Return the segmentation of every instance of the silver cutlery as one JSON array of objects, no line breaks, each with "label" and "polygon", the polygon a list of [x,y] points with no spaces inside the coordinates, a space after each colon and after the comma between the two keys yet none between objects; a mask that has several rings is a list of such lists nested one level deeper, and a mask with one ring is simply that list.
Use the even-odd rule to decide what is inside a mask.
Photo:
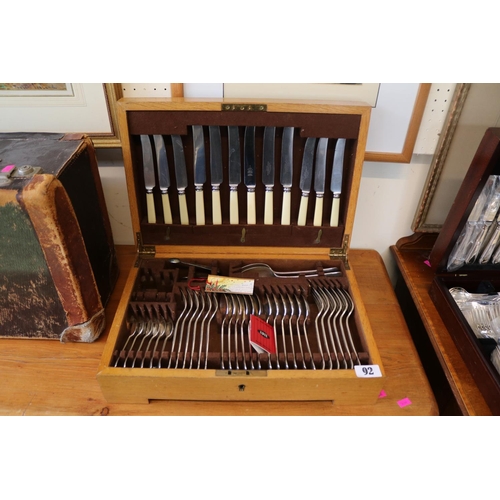
[{"label": "silver cutlery", "polygon": [[345,151],[346,139],[342,138],[339,138],[336,143],[334,155],[331,183],[331,190],[333,194],[332,207],[330,221],[330,227],[337,227],[339,222],[340,199],[342,188],[343,171]]},{"label": "silver cutlery", "polygon": [[195,215],[196,225],[205,225],[205,219],[204,196],[203,187],[206,181],[205,148],[203,127],[199,125],[192,126],[193,138],[193,155],[194,175],[195,197]]},{"label": "silver cutlery", "polygon": [[313,226],[321,226],[323,217],[323,205],[325,189],[326,167],[326,158],[328,142],[328,138],[320,138],[317,145],[314,178],[314,188],[316,196],[315,203],[315,207],[313,221]]},{"label": "silver cutlery", "polygon": [[[286,271],[275,271],[269,264],[257,262],[245,265],[233,267],[232,271],[240,274],[252,271],[258,271],[263,270],[278,278],[297,278],[302,275],[308,277],[320,276],[317,269]],[[323,269],[323,274],[329,276],[341,276],[341,272],[338,267],[328,267]]]},{"label": "silver cutlery", "polygon": [[209,126],[210,154],[210,172],[212,192],[212,222],[214,225],[218,225],[222,224],[222,218],[220,192],[220,186],[223,181],[223,167],[222,160],[221,137],[219,126]]},{"label": "silver cutlery", "polygon": [[265,187],[264,214],[264,224],[272,226],[274,217],[273,206],[273,193],[275,173],[275,135],[276,127],[265,127],[264,131],[263,146],[262,173],[262,182]]},{"label": "silver cutlery", "polygon": [[170,185],[170,180],[167,156],[164,141],[162,135],[153,135],[154,139],[157,162],[157,170],[159,182],[159,187],[162,194],[162,202],[164,217],[164,224],[172,224],[172,218],[170,202],[168,192]]},{"label": "silver cutlery", "polygon": [[147,215],[148,223],[156,223],[156,215],[155,210],[153,190],[156,184],[154,170],[153,155],[149,135],[140,135],[142,149],[143,167],[143,171],[146,193]]},{"label": "silver cutlery", "polygon": [[256,181],[255,148],[255,126],[248,126],[245,128],[244,145],[244,183],[247,188],[247,224],[256,224],[256,214],[255,195]]},{"label": "silver cutlery", "polygon": [[297,225],[301,226],[305,226],[307,221],[307,213],[309,196],[311,189],[313,173],[314,157],[317,138],[307,138],[304,149],[299,186],[301,190],[301,195]]},{"label": "silver cutlery", "polygon": [[241,165],[240,148],[239,131],[237,126],[228,126],[229,165],[229,185],[230,189],[229,198],[229,214],[230,224],[239,224],[239,210],[238,187],[241,182]]},{"label": "silver cutlery", "polygon": [[185,191],[188,185],[187,172],[182,139],[180,135],[171,135],[174,157],[174,166],[176,175],[176,179],[178,195],[180,218],[180,223],[183,225],[189,225],[189,217]]},{"label": "silver cutlery", "polygon": [[283,196],[281,222],[282,225],[290,225],[291,221],[291,192],[293,176],[293,141],[294,127],[284,127],[282,139],[281,159],[280,180],[283,190]]}]

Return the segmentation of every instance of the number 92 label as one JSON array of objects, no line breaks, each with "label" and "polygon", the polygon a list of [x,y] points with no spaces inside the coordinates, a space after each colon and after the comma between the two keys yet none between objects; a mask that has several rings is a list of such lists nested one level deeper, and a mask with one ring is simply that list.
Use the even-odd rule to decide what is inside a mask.
[{"label": "number 92 label", "polygon": [[382,374],[379,365],[357,365],[354,367],[357,377],[364,378],[371,378],[382,377]]}]

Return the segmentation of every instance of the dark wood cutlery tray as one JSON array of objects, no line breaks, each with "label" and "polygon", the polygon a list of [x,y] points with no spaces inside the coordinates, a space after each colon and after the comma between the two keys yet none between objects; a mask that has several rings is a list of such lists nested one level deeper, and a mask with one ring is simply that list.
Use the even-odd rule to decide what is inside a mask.
[{"label": "dark wood cutlery tray", "polygon": [[[111,364],[120,367],[141,366],[155,368],[173,367],[222,369],[231,365],[267,369],[269,365],[268,353],[253,353],[248,342],[248,324],[250,314],[257,315],[276,327],[278,353],[271,355],[271,368],[286,368],[285,360],[290,368],[307,369],[352,368],[353,364],[370,364],[367,348],[358,332],[358,324],[354,310],[347,316],[349,305],[344,297],[349,291],[349,284],[342,272],[342,262],[318,262],[305,264],[316,270],[317,277],[282,278],[261,276],[262,270],[249,271],[242,274],[234,270],[250,262],[240,261],[218,261],[200,260],[198,263],[212,268],[212,274],[219,273],[225,276],[244,277],[256,280],[252,297],[242,295],[214,293],[208,298],[203,284],[206,274],[189,265],[174,266],[166,259],[142,259],[130,299],[128,317],[129,327],[118,340]],[[175,338],[175,330],[168,339],[165,335],[156,343],[154,334],[149,335],[150,342],[143,343],[141,351],[136,350],[144,333],[136,337],[135,343],[128,342],[135,321],[163,318],[175,323],[181,319],[187,297],[201,301],[186,317],[194,325],[192,337],[181,342]],[[318,306],[313,296],[313,289],[329,290],[333,306],[317,326]],[[228,351],[227,345],[228,329],[238,329],[238,341],[244,335],[245,343]],[[339,276],[325,276],[323,268],[338,266]],[[335,317],[331,330],[323,323],[329,316]],[[271,268],[283,267],[283,261],[270,261]],[[300,263],[287,267],[288,271],[301,270]],[[231,314],[232,300],[240,304],[235,313]],[[213,321],[207,321],[213,311]],[[212,310],[212,299],[217,303]],[[226,317],[232,318],[224,325]]]}]

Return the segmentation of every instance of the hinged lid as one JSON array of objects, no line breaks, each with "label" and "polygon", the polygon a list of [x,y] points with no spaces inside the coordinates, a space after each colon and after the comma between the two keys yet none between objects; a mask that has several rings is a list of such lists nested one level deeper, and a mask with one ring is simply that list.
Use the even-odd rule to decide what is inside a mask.
[{"label": "hinged lid", "polygon": [[[255,251],[264,254],[290,252],[302,255],[333,255],[347,262],[349,239],[352,230],[365,150],[371,107],[362,103],[348,104],[320,101],[295,101],[269,100],[265,102],[249,100],[192,100],[181,98],[165,99],[121,99],[118,103],[118,114],[133,226],[139,252],[155,252],[159,255],[183,248],[214,253],[230,248],[235,252]],[[236,157],[240,177],[234,181],[233,165]],[[265,152],[272,134],[274,155]],[[269,158],[274,160],[274,171],[269,175]],[[222,160],[219,170],[212,170],[213,162]],[[310,168],[309,179],[304,181],[302,174]],[[340,165],[342,172],[334,176],[335,165]],[[289,209],[289,220],[282,214]],[[304,166],[309,161],[313,166]]]},{"label": "hinged lid", "polygon": [[[457,274],[462,275],[472,272],[486,271],[490,273],[500,270],[500,263],[493,264],[491,259],[483,264],[479,263],[480,256],[493,236],[496,230],[500,230],[500,183],[497,191],[494,186],[487,185],[490,176],[500,176],[500,128],[489,128],[486,132],[473,159],[430,255],[430,263],[433,270],[438,273]],[[471,244],[469,252],[465,252],[470,256],[477,255],[473,260],[466,261],[461,265],[453,265],[449,257],[461,244],[464,249],[468,240]],[[492,187],[489,192],[494,196],[482,204],[480,197],[484,187]],[[470,229],[466,235],[467,224]]]}]

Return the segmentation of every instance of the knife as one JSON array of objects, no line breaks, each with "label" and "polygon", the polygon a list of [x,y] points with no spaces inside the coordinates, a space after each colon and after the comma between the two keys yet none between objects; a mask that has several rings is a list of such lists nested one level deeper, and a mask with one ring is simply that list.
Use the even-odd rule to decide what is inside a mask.
[{"label": "knife", "polygon": [[323,203],[325,188],[326,166],[326,157],[328,142],[328,138],[320,138],[317,146],[315,167],[314,184],[314,189],[316,193],[316,199],[313,223],[314,226],[321,226],[323,217]]},{"label": "knife", "polygon": [[314,153],[316,145],[316,138],[309,137],[306,141],[304,149],[300,181],[299,186],[302,192],[299,209],[298,222],[296,223],[300,226],[306,226],[308,202],[312,182],[313,170]]},{"label": "knife", "polygon": [[228,126],[229,165],[230,206],[229,209],[230,220],[230,224],[239,224],[238,194],[237,190],[241,180],[241,167],[240,150],[239,131],[238,126]]},{"label": "knife", "polygon": [[153,155],[150,140],[148,135],[140,135],[141,140],[143,161],[143,170],[146,193],[147,209],[147,215],[148,223],[156,223],[156,217],[154,204],[153,189],[155,186],[155,179],[154,170]]},{"label": "knife", "polygon": [[157,164],[157,169],[159,181],[159,185],[162,195],[162,200],[165,224],[172,224],[172,219],[171,210],[168,193],[168,190],[170,186],[170,179],[168,167],[168,163],[164,141],[162,135],[154,135],[154,140],[156,152]]},{"label": "knife", "polygon": [[206,181],[205,150],[203,127],[199,125],[192,126],[193,138],[193,154],[195,197],[196,225],[205,225],[204,197],[203,186]]},{"label": "knife", "polygon": [[217,225],[222,224],[222,219],[220,195],[220,186],[223,181],[223,176],[222,155],[220,130],[219,126],[209,126],[210,152],[210,167],[211,175],[212,197],[212,223]]},{"label": "knife", "polygon": [[256,224],[255,192],[256,185],[255,164],[255,126],[247,126],[245,130],[244,143],[244,182],[247,188],[247,224]]},{"label": "knife", "polygon": [[183,145],[181,136],[177,135],[172,135],[172,142],[174,157],[174,163],[179,201],[180,221],[181,225],[188,225],[189,221],[185,190],[188,184],[186,166]]},{"label": "knife", "polygon": [[275,167],[274,163],[275,159],[275,131],[276,127],[265,127],[264,132],[264,137],[262,173],[262,181],[265,186],[264,224],[273,225],[273,192],[275,171]]},{"label": "knife", "polygon": [[290,225],[291,199],[291,192],[293,173],[293,135],[294,131],[293,127],[285,127],[283,131],[281,157],[281,162],[280,181],[283,188],[283,201],[281,223],[283,225]]},{"label": "knife", "polygon": [[339,218],[340,198],[342,186],[342,182],[346,139],[340,137],[337,141],[334,154],[333,166],[331,182],[331,190],[333,194],[332,207],[330,221],[330,226],[334,227],[338,227]]}]

